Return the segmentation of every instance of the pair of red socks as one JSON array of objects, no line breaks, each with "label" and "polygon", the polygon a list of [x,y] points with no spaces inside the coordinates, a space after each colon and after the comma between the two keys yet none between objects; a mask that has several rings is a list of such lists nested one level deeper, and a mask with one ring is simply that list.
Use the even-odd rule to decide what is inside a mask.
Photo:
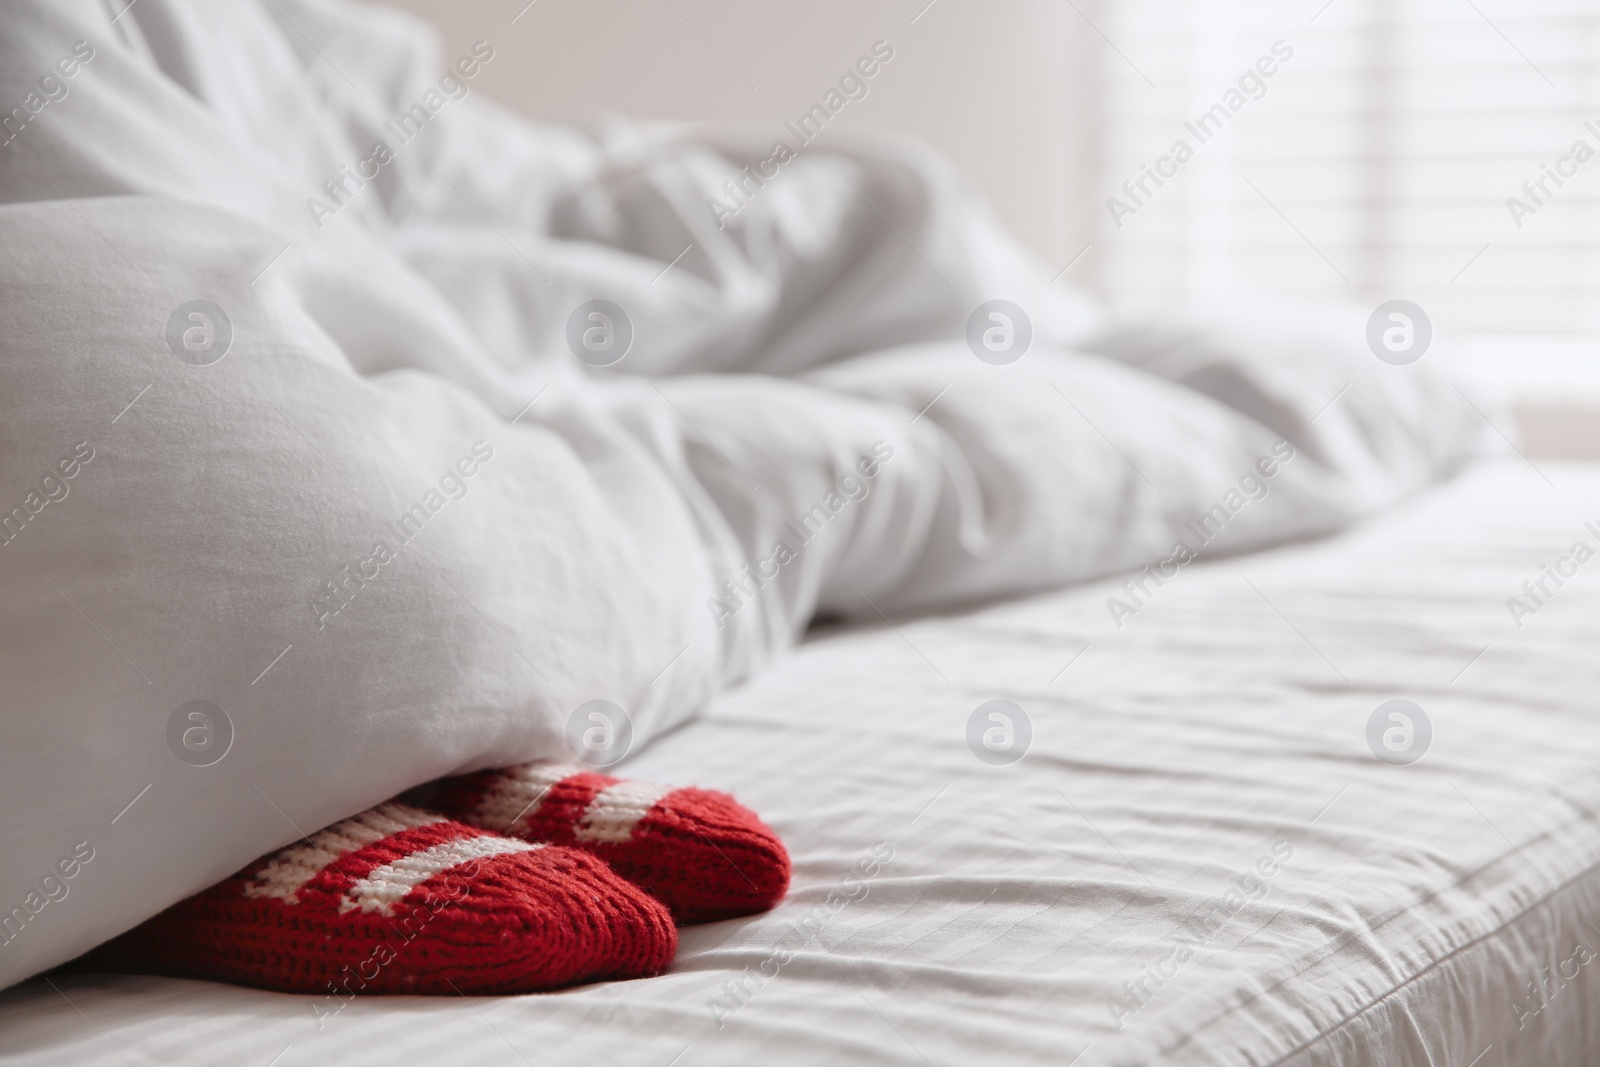
[{"label": "pair of red socks", "polygon": [[391,801],[317,832],[167,910],[90,954],[83,966],[229,981],[297,993],[512,993],[546,990],[589,981],[643,977],[664,971],[677,949],[676,925],[736,917],[770,909],[786,891],[791,865],[781,841],[756,815],[724,794],[693,788],[663,790],[562,764],[534,763],[446,780],[419,793],[426,807]]}]

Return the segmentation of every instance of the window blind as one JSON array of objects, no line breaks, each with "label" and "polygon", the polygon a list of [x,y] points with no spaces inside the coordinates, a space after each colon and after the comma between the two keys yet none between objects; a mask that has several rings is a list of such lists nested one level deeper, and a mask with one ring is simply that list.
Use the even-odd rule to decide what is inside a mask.
[{"label": "window blind", "polygon": [[1100,152],[1104,206],[1098,226],[1100,284],[1112,298],[1129,305],[1166,303],[1244,286],[1299,297],[1341,296],[1370,304],[1401,297],[1421,304],[1438,325],[1465,332],[1582,335],[1600,333],[1600,4],[1565,0],[1111,0],[1086,13],[1108,45],[1100,65],[1105,113]]}]

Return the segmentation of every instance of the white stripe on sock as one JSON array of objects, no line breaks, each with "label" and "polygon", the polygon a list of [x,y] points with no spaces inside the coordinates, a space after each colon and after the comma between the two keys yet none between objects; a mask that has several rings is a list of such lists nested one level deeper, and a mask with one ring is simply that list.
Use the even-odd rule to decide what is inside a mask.
[{"label": "white stripe on sock", "polygon": [[539,810],[544,796],[555,783],[580,772],[585,769],[574,764],[540,763],[507,769],[485,793],[470,821],[474,824],[505,833],[516,833],[525,829]]},{"label": "white stripe on sock", "polygon": [[656,802],[666,795],[667,791],[647,782],[623,781],[602,789],[586,809],[579,823],[573,830],[577,841],[608,843],[620,843],[629,840],[634,829]]},{"label": "white stripe on sock", "polygon": [[479,837],[457,839],[410,854],[376,869],[350,887],[340,904],[341,914],[357,908],[367,912],[376,911],[386,915],[392,914],[395,906],[417,887],[433,877],[460,865],[509,853],[532,851],[544,846],[487,834]]},{"label": "white stripe on sock", "polygon": [[418,810],[402,804],[388,802],[319,831],[305,841],[281,850],[244,888],[245,897],[271,897],[290,903],[298,903],[298,891],[338,858],[404,830],[445,821],[443,816]]}]

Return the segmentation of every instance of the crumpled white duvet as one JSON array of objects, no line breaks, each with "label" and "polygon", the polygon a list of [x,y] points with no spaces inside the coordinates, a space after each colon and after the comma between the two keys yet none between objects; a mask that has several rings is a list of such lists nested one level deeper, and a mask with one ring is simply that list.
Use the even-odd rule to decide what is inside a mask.
[{"label": "crumpled white duvet", "polygon": [[[827,135],[803,148],[730,219],[708,205],[785,134],[615,123],[594,131],[529,125],[484,101],[473,80],[503,56],[491,39],[456,58],[398,14],[324,0],[6,0],[0,48],[0,310],[0,986],[61,962],[304,833],[440,774],[563,753],[569,715],[594,698],[625,708],[638,746],[791,642],[817,614],[886,618],[1138,569],[1106,610],[1130,614],[1194,552],[1234,551],[1331,530],[1448,472],[1485,447],[1489,425],[1444,373],[1444,347],[1408,368],[1383,365],[1365,350],[1361,312],[1203,308],[1167,323],[1122,328],[1020,251],[946,166],[913,144]],[[965,339],[974,310],[997,298],[1024,308],[1033,342],[1015,363],[980,361]],[[586,329],[601,344],[632,333],[621,360],[600,368],[577,358]]]}]

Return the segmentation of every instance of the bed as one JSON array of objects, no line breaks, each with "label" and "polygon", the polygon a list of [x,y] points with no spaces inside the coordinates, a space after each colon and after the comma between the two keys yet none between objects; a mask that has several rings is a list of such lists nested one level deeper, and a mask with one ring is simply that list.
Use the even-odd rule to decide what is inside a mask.
[{"label": "bed", "polygon": [[[796,864],[790,897],[768,916],[684,929],[678,962],[661,978],[507,999],[312,998],[148,977],[78,975],[35,979],[0,995],[0,1064],[134,1064],[625,1063],[669,1065],[848,1062],[1250,1065],[1588,1065],[1600,1060],[1600,822],[1600,725],[1593,716],[1600,586],[1580,565],[1531,613],[1514,618],[1506,601],[1592,532],[1584,524],[1600,512],[1600,468],[1512,459],[1487,463],[1333,539],[1193,565],[1120,630],[1107,615],[1118,579],[957,614],[819,631],[798,650],[624,764],[630,776],[717,783],[754,806],[784,835]],[[1031,742],[1017,762],[980,759],[966,736],[975,709],[992,699],[1014,702],[1031,726]],[[1431,744],[1413,712],[1409,765],[1376,759],[1368,726],[1380,704],[1411,700],[1431,724]]]}]

